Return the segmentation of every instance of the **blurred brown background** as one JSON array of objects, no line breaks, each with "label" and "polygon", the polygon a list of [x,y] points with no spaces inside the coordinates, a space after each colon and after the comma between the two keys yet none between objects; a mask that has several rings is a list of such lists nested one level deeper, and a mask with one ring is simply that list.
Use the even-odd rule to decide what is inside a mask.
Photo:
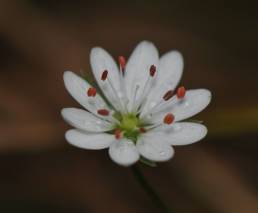
[{"label": "blurred brown background", "polygon": [[258,7],[255,1],[186,1],[145,1],[112,1],[26,0],[0,0],[0,7],[0,212],[61,212],[125,212],[159,212],[134,180],[129,169],[122,168],[111,162],[106,151],[85,151],[69,146],[64,139],[64,132],[69,128],[60,117],[60,108],[70,106],[78,106],[63,88],[62,72],[69,69],[79,73],[82,68],[85,72],[90,72],[88,54],[93,46],[100,45],[110,51],[114,57],[122,54],[128,57],[134,46],[143,39],[151,40],[157,45],[161,54],[171,49],[178,49],[183,53],[186,65],[182,84],[189,88],[209,88],[213,94],[212,102],[205,112],[199,114],[196,118],[203,121],[209,128],[209,135],[199,143],[189,146],[177,147],[174,159],[153,169],[142,166],[144,173],[159,193],[176,212],[235,213],[251,213],[258,212],[258,154],[258,12]]}]

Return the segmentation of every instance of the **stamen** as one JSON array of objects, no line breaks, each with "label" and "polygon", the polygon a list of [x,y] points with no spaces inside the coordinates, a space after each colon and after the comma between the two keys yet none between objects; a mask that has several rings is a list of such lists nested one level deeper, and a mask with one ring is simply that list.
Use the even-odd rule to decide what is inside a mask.
[{"label": "stamen", "polygon": [[164,123],[169,125],[170,124],[174,121],[175,118],[173,114],[172,113],[168,113],[164,118],[163,121]]},{"label": "stamen", "polygon": [[151,75],[149,75],[147,80],[144,85],[142,92],[136,103],[135,108],[134,110],[138,111],[142,110],[141,109],[145,104],[147,99],[146,99],[148,92],[150,89],[154,80],[154,78],[153,78],[156,72],[156,67],[155,65],[151,65],[150,69],[149,70],[149,74]]},{"label": "stamen", "polygon": [[150,76],[153,77],[155,75],[156,71],[156,66],[155,65],[151,65],[149,72],[150,70]]},{"label": "stamen", "polygon": [[170,91],[167,91],[163,97],[164,100],[167,101],[171,98],[173,97],[173,90],[168,90]]},{"label": "stamen", "polygon": [[95,88],[94,87],[90,87],[87,92],[88,97],[95,97],[97,92]]},{"label": "stamen", "polygon": [[121,139],[122,135],[122,131],[120,129],[116,129],[114,133],[115,137],[117,140]]},{"label": "stamen", "polygon": [[143,115],[140,116],[143,117],[150,114],[150,113],[154,113],[156,112],[162,107],[167,104],[167,101],[171,99],[173,96],[173,90],[169,90],[164,94],[163,99],[162,99],[151,108]]},{"label": "stamen", "polygon": [[108,75],[108,71],[106,70],[104,70],[101,76],[101,80],[104,81],[106,80]]},{"label": "stamen", "polygon": [[124,81],[124,74],[126,63],[126,59],[122,56],[121,56],[117,59],[119,60],[120,70],[119,74],[120,82],[120,88],[121,90],[119,94],[118,95],[122,102],[122,104],[124,108],[125,112],[128,112],[127,108],[126,103],[130,102],[129,101],[126,95],[126,91]]},{"label": "stamen", "polygon": [[108,83],[112,91],[113,97],[115,100],[113,100],[118,102],[116,103],[118,103],[121,110],[125,110],[126,108],[124,105],[123,101],[122,101],[120,96],[119,95],[119,94],[110,80],[111,79],[107,79],[107,83]]},{"label": "stamen", "polygon": [[146,131],[147,130],[143,127],[140,127],[139,130],[141,133],[145,133]]},{"label": "stamen", "polygon": [[179,87],[177,90],[177,98],[180,99],[184,98],[186,92],[184,87],[182,86],[183,87]]},{"label": "stamen", "polygon": [[122,71],[123,72],[124,72],[126,64],[126,60],[124,56],[119,56],[118,58],[120,67]]},{"label": "stamen", "polygon": [[105,109],[99,109],[97,112],[98,114],[104,116],[108,116],[109,115],[109,111]]},{"label": "stamen", "polygon": [[140,87],[137,83],[136,87],[133,97],[133,99],[132,106],[136,105],[136,98],[138,91]]},{"label": "stamen", "polygon": [[120,99],[119,95],[118,95],[116,90],[114,86],[108,77],[108,71],[106,70],[104,70],[101,76],[101,80],[107,82],[109,85],[112,91],[113,97],[115,100],[113,101],[116,101],[117,99],[120,109],[123,110],[125,108],[122,101]]}]

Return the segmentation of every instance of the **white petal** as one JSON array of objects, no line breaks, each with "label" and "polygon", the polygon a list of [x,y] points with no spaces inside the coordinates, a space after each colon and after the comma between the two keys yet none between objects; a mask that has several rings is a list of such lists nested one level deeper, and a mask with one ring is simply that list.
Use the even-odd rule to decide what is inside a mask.
[{"label": "white petal", "polygon": [[113,141],[114,143],[115,139],[114,135],[103,133],[96,134],[83,132],[79,130],[75,129],[71,129],[73,130],[68,130],[65,135],[66,140],[71,144],[77,147],[85,149],[94,150],[104,149],[110,146]]},{"label": "white petal", "polygon": [[173,149],[166,141],[162,140],[162,137],[160,137],[160,134],[145,134],[138,140],[136,145],[138,150],[141,155],[147,159],[152,160],[150,161],[155,161],[159,162],[166,161],[172,158],[174,154],[174,150]]},{"label": "white petal", "polygon": [[169,104],[170,105],[161,111],[154,114],[152,118],[150,118],[151,122],[156,123],[162,123],[164,116],[168,113],[172,113],[175,117],[175,121],[180,121],[189,118],[202,111],[210,103],[211,97],[211,93],[209,90],[203,89],[197,89],[193,90],[188,90],[185,95],[186,96],[182,99],[178,99],[175,95]]},{"label": "white petal", "polygon": [[115,127],[111,123],[101,119],[86,111],[81,109],[71,108],[64,108],[66,109],[62,109],[61,113],[64,119],[71,125],[76,128],[87,131],[92,132],[103,132],[112,130]]},{"label": "white petal", "polygon": [[[118,110],[121,108],[118,103],[117,97],[114,92],[113,89],[114,88],[117,95],[120,91],[121,93],[120,82],[119,71],[117,65],[112,57],[107,51],[99,47],[96,47],[91,50],[90,57],[90,61],[94,76],[99,86],[102,90],[103,93],[112,105]],[[107,80],[102,82],[101,77],[104,70],[108,70],[108,78],[112,85],[112,87]]]},{"label": "white petal", "polygon": [[87,92],[88,90],[91,86],[83,79],[77,75],[70,71],[65,71],[63,76],[66,89],[67,89],[70,94],[75,100],[89,111],[97,115],[97,111],[96,107],[108,109],[108,107],[105,102],[98,94],[94,97],[95,105],[90,103],[90,99],[92,99],[87,96]]},{"label": "white petal", "polygon": [[159,61],[159,65],[157,78],[156,87],[158,87],[160,89],[164,84],[169,85],[171,90],[174,90],[179,82],[181,78],[183,70],[183,58],[180,52],[176,51],[170,51],[162,56]]},{"label": "white petal", "polygon": [[144,88],[145,84],[146,83],[149,76],[149,70],[152,64],[153,65],[158,66],[158,52],[156,48],[152,43],[147,41],[142,41],[144,42],[139,43],[135,49],[130,57],[126,66],[125,75],[125,83],[127,95],[127,96],[129,100],[128,108],[130,112],[133,108],[134,95],[137,87],[139,87],[137,94],[136,99],[140,98]]},{"label": "white petal", "polygon": [[123,139],[115,141],[116,142],[112,143],[109,149],[109,154],[112,160],[118,164],[124,166],[129,166],[133,164],[139,160],[139,154],[133,142],[127,139],[123,138]]},{"label": "white petal", "polygon": [[207,133],[207,129],[204,125],[196,123],[186,122],[178,122],[170,126],[160,129],[162,135],[163,134],[164,140],[171,145],[186,145],[194,143],[199,141],[205,137]]},{"label": "white petal", "polygon": [[157,73],[157,77],[154,82],[153,86],[149,93],[144,109],[142,111],[148,110],[148,109],[152,104],[153,103],[158,103],[162,98],[166,92],[170,90],[174,90],[176,87],[181,78],[183,71],[183,58],[180,52],[176,51],[170,51],[161,57],[159,61],[159,65]]}]

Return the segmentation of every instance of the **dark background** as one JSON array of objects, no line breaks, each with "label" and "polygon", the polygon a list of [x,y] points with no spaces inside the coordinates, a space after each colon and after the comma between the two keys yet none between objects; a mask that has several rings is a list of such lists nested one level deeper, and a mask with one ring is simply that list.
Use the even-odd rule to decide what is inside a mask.
[{"label": "dark background", "polygon": [[84,151],[68,145],[64,139],[64,132],[70,127],[60,118],[60,109],[69,106],[78,106],[65,90],[62,79],[63,71],[68,69],[80,74],[81,68],[86,72],[90,72],[88,55],[91,48],[98,45],[110,51],[114,57],[122,54],[128,57],[134,46],[143,39],[152,40],[159,49],[161,54],[171,49],[178,49],[183,53],[185,60],[185,70],[182,83],[187,88],[209,88],[213,94],[212,102],[207,109],[196,117],[207,125],[209,129],[208,136],[198,144],[182,147],[176,147],[176,155],[170,162],[160,164],[156,169],[141,166],[144,173],[163,198],[176,212],[235,213],[251,213],[258,212],[258,143],[258,7],[255,1],[149,1],[145,0],[133,1],[115,1],[27,0],[0,0],[0,212],[14,213],[19,212],[79,212],[159,212],[132,177],[130,169],[120,167],[111,162],[106,151]]}]

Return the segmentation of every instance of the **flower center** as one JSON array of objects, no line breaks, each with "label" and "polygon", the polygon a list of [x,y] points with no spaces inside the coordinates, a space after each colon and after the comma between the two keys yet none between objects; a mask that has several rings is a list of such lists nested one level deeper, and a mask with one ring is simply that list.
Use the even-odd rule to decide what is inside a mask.
[{"label": "flower center", "polygon": [[140,122],[140,120],[133,114],[127,114],[129,115],[124,115],[122,116],[120,128],[123,130],[127,130],[138,129]]},{"label": "flower center", "polygon": [[125,114],[117,116],[115,116],[120,122],[120,124],[116,126],[116,128],[115,132],[121,134],[120,136],[116,135],[118,136],[115,138],[119,138],[122,136],[123,136],[132,140],[133,140],[135,143],[138,137],[142,132],[143,126],[142,128],[142,123],[138,117],[138,116],[132,113],[128,113],[130,114]]}]

